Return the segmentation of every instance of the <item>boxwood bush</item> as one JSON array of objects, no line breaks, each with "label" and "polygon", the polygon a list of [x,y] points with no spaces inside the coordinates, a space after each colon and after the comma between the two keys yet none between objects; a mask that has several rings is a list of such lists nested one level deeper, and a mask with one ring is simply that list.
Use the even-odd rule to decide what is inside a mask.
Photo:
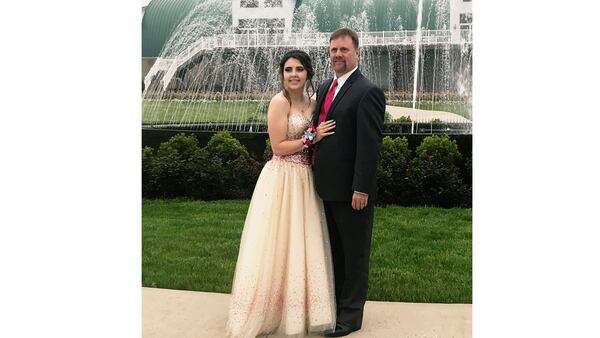
[{"label": "boxwood bush", "polygon": [[260,163],[251,158],[246,148],[228,132],[225,131],[214,134],[207,144],[206,149],[213,159],[220,159],[223,165],[221,175],[224,181],[221,186],[222,198],[244,198],[251,194],[261,169]]},{"label": "boxwood bush", "polygon": [[459,151],[456,142],[452,140],[446,135],[433,135],[425,138],[416,150],[416,154],[410,164],[408,171],[408,183],[410,187],[410,200],[412,205],[428,205],[444,207],[465,206],[470,205],[469,198],[466,185],[463,182],[459,170],[459,166],[462,156]]},{"label": "boxwood bush", "polygon": [[208,200],[231,198],[246,198],[251,194],[260,170],[260,164],[250,157],[244,146],[227,132],[214,134],[206,147],[200,149],[196,137],[192,135],[188,136],[182,133],[174,136],[169,140],[161,144],[154,155],[152,148],[144,147],[142,155],[142,165],[143,197],[150,198],[161,198],[184,197]]},{"label": "boxwood bush", "polygon": [[[142,150],[142,193],[144,198],[162,198],[183,197],[206,200],[223,199],[250,198],[262,166],[272,157],[270,142],[266,140],[264,152],[258,161],[250,156],[246,148],[228,132],[220,132],[213,135],[204,148],[199,147],[196,137],[192,135],[178,134],[160,145],[157,150],[146,146]],[[412,154],[407,137],[383,137],[381,160],[377,168],[378,204],[419,205],[427,205],[445,207],[471,207],[471,174],[472,160],[470,156],[465,159],[458,149],[457,144],[446,135],[441,136],[433,135],[425,138]]]},{"label": "boxwood bush", "polygon": [[382,141],[381,158],[377,170],[378,200],[379,204],[402,204],[402,202],[407,202],[407,191],[408,187],[407,174],[408,165],[410,161],[411,152],[408,145],[408,141],[406,137],[397,137],[393,139],[387,135]]}]

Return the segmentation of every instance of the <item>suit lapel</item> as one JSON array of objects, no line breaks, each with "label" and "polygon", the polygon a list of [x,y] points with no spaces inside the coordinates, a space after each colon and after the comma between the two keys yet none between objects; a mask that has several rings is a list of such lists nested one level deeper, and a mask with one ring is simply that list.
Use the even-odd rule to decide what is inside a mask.
[{"label": "suit lapel", "polygon": [[326,120],[332,117],[333,113],[334,112],[337,105],[342,99],[345,94],[352,86],[355,80],[361,76],[362,76],[358,68],[346,81],[338,93],[335,97],[329,110],[327,115]]}]

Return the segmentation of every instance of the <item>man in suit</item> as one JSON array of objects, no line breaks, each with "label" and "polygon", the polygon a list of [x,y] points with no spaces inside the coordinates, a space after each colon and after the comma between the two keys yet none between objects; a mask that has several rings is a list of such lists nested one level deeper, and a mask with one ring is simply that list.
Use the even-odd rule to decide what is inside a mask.
[{"label": "man in suit", "polygon": [[335,72],[335,77],[322,83],[317,90],[317,107],[313,123],[316,127],[323,121],[334,120],[336,126],[333,134],[316,143],[312,150],[313,171],[316,189],[324,204],[330,239],[334,269],[337,312],[337,322],[334,331],[324,333],[328,337],[346,336],[362,327],[363,310],[367,295],[369,260],[376,188],[376,170],[380,155],[385,108],[385,98],[383,91],[362,75],[358,68],[359,55],[358,36],[354,31],[342,27],[330,35],[329,54],[332,68]]}]

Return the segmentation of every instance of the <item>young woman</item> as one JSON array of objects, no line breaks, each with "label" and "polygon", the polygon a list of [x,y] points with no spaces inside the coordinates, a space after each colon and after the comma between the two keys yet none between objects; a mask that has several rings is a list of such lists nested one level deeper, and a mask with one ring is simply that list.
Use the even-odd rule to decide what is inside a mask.
[{"label": "young woman", "polygon": [[314,188],[312,172],[307,154],[307,146],[333,134],[334,122],[322,123],[316,130],[310,125],[315,105],[308,90],[315,91],[311,81],[314,74],[310,57],[304,51],[294,50],[284,54],[279,66],[282,90],[272,98],[268,111],[268,130],[273,153],[272,159],[266,163],[257,181],[244,225],[232,289],[227,330],[230,337],[255,337],[262,334],[290,337],[301,337],[308,333],[321,332],[335,327],[335,296],[330,246],[323,205]]}]

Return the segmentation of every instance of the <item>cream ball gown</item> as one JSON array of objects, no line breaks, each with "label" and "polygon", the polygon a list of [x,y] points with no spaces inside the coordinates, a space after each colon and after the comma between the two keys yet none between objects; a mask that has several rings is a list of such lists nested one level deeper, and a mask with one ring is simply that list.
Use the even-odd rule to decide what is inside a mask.
[{"label": "cream ball gown", "polygon": [[[301,337],[307,334],[320,332],[335,327],[335,296],[330,246],[323,205],[315,190],[312,172],[306,152],[302,151],[291,155],[281,156],[274,155],[263,168],[256,184],[245,221],[232,288],[227,327],[227,336],[253,338],[259,335],[268,335],[272,337]],[[303,114],[289,114],[287,140],[300,139],[310,122]]]}]

